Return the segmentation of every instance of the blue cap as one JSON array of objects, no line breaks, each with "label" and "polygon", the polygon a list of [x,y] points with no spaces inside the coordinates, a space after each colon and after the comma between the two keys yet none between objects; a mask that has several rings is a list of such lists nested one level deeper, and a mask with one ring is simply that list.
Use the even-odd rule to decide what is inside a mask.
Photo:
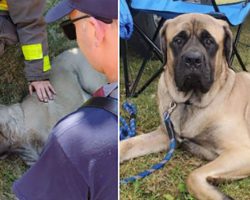
[{"label": "blue cap", "polygon": [[67,15],[75,9],[88,14],[95,17],[100,17],[108,19],[117,19],[118,17],[118,0],[63,0],[54,7],[49,10],[45,17],[45,22],[49,23],[53,22]]}]

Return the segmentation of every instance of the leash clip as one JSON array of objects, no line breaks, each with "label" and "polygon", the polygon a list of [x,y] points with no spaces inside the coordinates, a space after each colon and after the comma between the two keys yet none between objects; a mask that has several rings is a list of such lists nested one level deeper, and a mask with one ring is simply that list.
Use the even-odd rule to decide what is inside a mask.
[{"label": "leash clip", "polygon": [[164,120],[170,120],[170,116],[173,111],[176,107],[177,104],[175,102],[171,101],[168,107],[168,108],[164,113]]},{"label": "leash clip", "polygon": [[176,103],[172,101],[173,102],[170,102],[168,109],[168,114],[170,115],[176,107],[177,104]]}]

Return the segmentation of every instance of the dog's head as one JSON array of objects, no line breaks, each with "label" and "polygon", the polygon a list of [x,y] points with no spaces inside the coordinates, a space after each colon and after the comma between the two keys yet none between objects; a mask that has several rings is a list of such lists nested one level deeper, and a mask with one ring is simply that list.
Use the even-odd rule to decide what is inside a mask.
[{"label": "dog's head", "polygon": [[161,33],[161,40],[163,52],[166,59],[166,65],[169,69],[169,73],[173,76],[176,86],[180,92],[187,93],[191,91],[201,93],[203,94],[208,92],[214,82],[219,77],[223,70],[222,68],[226,66],[230,59],[232,48],[232,34],[227,23],[221,20],[218,20],[210,16],[202,14],[184,14],[167,21],[162,28]]}]

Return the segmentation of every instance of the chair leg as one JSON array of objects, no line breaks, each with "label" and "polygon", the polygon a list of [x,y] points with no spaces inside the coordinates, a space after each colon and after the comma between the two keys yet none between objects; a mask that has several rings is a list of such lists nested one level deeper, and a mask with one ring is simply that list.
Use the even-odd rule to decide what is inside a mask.
[{"label": "chair leg", "polygon": [[[239,40],[239,38],[242,26],[240,25],[239,24],[235,38],[233,42],[233,46],[237,45],[236,46],[236,48]],[[230,67],[232,65],[234,58],[235,54],[234,49],[233,49],[230,61]]]},{"label": "chair leg", "polygon": [[234,44],[236,48],[238,43],[238,42],[240,38],[240,36],[242,29],[242,25],[244,24],[240,24],[238,27],[238,29],[235,37]]},{"label": "chair leg", "polygon": [[149,38],[137,24],[134,24],[135,29],[140,35],[149,46],[151,48],[148,51],[149,54],[152,50],[154,52],[160,61],[163,61],[163,55],[160,49],[157,47],[155,43],[154,43],[157,38],[158,35],[161,27],[162,27],[162,23],[160,22],[158,27],[157,30],[156,30],[152,40]]},{"label": "chair leg", "polygon": [[[140,27],[135,24],[134,26],[136,31],[139,33],[144,40],[149,46],[149,48],[147,52],[147,54],[144,58],[140,68],[132,85],[131,92],[131,96],[135,96],[139,94],[138,92],[136,92],[137,87],[147,63],[151,57],[152,56],[152,52],[155,52],[156,56],[163,62],[163,56],[161,51],[154,43],[159,33],[160,29],[162,26],[165,20],[163,19],[161,19],[157,28],[152,39],[152,41],[140,28]],[[154,74],[153,74],[149,81],[146,82],[146,86],[145,84],[141,87],[140,92],[141,93],[159,74],[158,71]]]},{"label": "chair leg", "polygon": [[162,65],[161,68],[160,68],[156,71],[157,72],[153,74],[149,80],[145,82],[143,86],[138,90],[139,91],[134,93],[134,97],[136,97],[146,89],[159,75],[164,71],[164,66],[166,65]]},{"label": "chair leg", "polygon": [[122,53],[123,65],[124,75],[125,89],[126,97],[129,97],[131,93],[130,92],[130,87],[129,89],[130,85],[129,77],[128,68],[127,52],[127,41],[123,40],[121,40],[121,47]]},{"label": "chair leg", "polygon": [[233,44],[233,50],[230,61],[230,66],[232,66],[233,60],[235,55],[238,61],[241,66],[241,67],[244,71],[248,71],[247,70],[244,63],[243,62],[239,53],[238,52],[237,47],[240,37],[240,35],[242,30],[243,24],[240,24],[238,27],[237,31]]}]

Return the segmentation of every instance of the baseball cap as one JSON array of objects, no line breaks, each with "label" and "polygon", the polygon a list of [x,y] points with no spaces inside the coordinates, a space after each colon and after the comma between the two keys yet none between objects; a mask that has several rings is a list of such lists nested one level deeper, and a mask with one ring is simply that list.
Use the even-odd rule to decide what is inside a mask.
[{"label": "baseball cap", "polygon": [[61,1],[54,7],[49,10],[45,17],[45,21],[48,23],[54,22],[67,15],[75,9],[88,14],[94,17],[99,17],[109,19],[117,19],[118,17],[118,0],[64,0],[62,1]]}]

